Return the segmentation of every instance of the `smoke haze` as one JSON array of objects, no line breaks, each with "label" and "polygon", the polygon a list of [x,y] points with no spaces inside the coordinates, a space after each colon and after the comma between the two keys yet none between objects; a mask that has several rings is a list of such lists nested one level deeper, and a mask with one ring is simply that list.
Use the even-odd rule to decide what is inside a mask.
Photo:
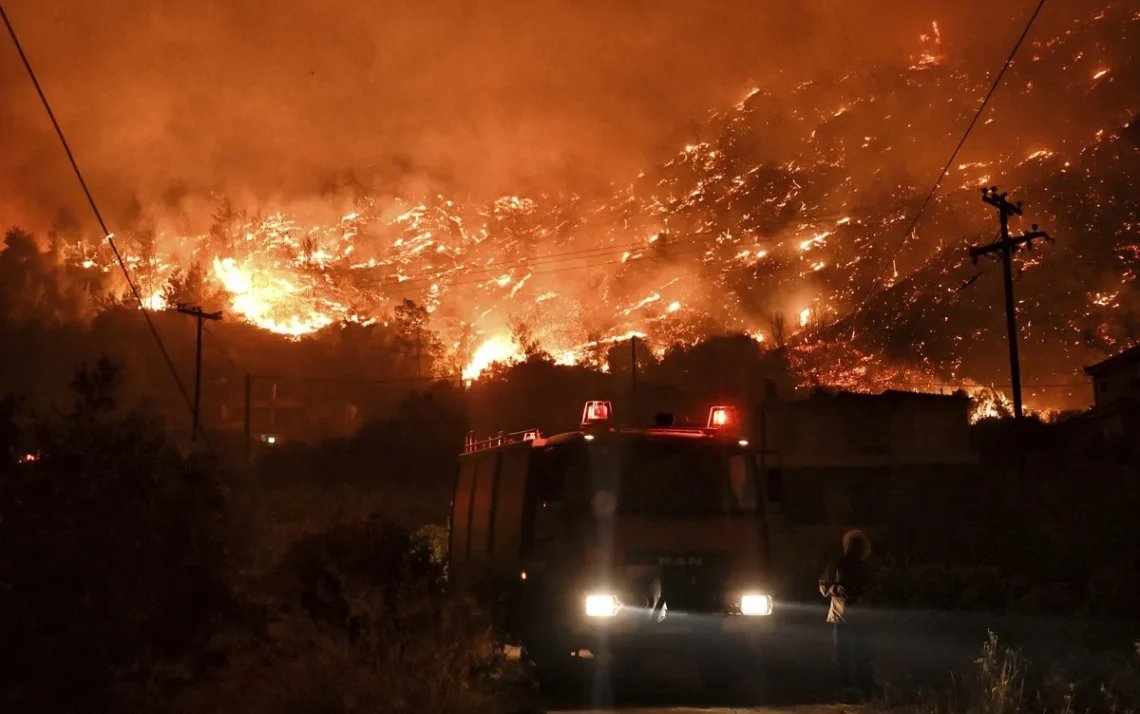
[{"label": "smoke haze", "polygon": [[[96,194],[113,215],[134,195],[148,202],[171,190],[250,192],[259,198],[313,194],[334,176],[348,172],[403,193],[496,194],[568,189],[585,192],[624,180],[693,133],[710,109],[736,101],[749,86],[780,85],[895,57],[902,63],[934,19],[967,50],[998,41],[981,56],[999,58],[1015,28],[988,13],[984,27],[969,21],[980,2],[779,1],[745,3],[714,0],[531,2],[436,0],[418,2],[203,0],[192,2],[13,0],[6,8]],[[13,47],[0,42],[0,134],[0,192],[7,221],[41,221],[62,205],[76,206],[78,190]]]}]

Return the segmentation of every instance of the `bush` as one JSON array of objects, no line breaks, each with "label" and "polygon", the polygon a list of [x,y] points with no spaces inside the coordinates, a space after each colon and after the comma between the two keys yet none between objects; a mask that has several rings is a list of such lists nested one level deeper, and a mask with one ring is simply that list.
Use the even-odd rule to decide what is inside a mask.
[{"label": "bush", "polygon": [[105,360],[91,369],[81,368],[73,385],[76,400],[72,411],[33,422],[32,434],[20,435],[34,441],[41,457],[32,463],[0,462],[0,638],[6,651],[14,654],[0,674],[4,711],[103,711],[116,707],[120,688],[129,679],[149,679],[151,671],[169,666],[194,668],[218,616],[228,608],[224,553],[218,531],[223,498],[208,468],[182,456],[158,423],[137,412],[123,413],[115,402],[120,370]]},{"label": "bush", "polygon": [[305,539],[294,546],[283,562],[261,606],[263,630],[258,638],[241,633],[218,639],[227,660],[205,699],[182,702],[185,709],[243,712],[323,712],[351,714],[358,712],[498,712],[521,704],[526,687],[521,668],[505,659],[487,619],[470,601],[446,592],[441,563],[432,555],[431,544],[389,524],[374,520]]},{"label": "bush", "polygon": [[1133,645],[1133,651],[1092,655],[1086,652],[1072,655],[1064,662],[1055,662],[1045,668],[1036,667],[1017,649],[1002,646],[992,631],[983,646],[981,654],[964,675],[954,679],[951,686],[939,692],[909,692],[889,684],[885,688],[885,700],[879,703],[885,708],[935,714],[1101,714],[1134,714],[1140,711],[1140,645]]}]

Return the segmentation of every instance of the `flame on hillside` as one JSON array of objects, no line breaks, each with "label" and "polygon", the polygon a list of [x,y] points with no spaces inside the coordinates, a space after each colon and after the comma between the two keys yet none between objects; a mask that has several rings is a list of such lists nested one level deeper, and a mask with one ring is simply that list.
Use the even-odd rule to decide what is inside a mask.
[{"label": "flame on hillside", "polygon": [[[1090,354],[1115,349],[1126,340],[1117,326],[1140,269],[1140,205],[1124,174],[1140,165],[1135,148],[1121,136],[1134,99],[1115,78],[1129,75],[1140,16],[1108,9],[1063,36],[1036,42],[1009,80],[1017,103],[1037,97],[1034,81],[1062,84],[1061,93],[1094,96],[1107,107],[1095,121],[1073,121],[1048,149],[1039,135],[1020,141],[1007,104],[991,111],[983,131],[1004,131],[998,148],[980,159],[963,153],[917,231],[899,245],[900,234],[922,201],[925,183],[889,166],[930,138],[927,121],[947,115],[946,126],[959,133],[958,113],[970,114],[989,78],[949,59],[938,22],[933,22],[897,75],[791,86],[775,100],[776,89],[751,88],[736,105],[712,115],[701,136],[603,201],[587,201],[575,195],[504,196],[488,204],[462,204],[440,196],[414,201],[357,195],[337,219],[315,219],[288,211],[251,216],[227,208],[209,233],[191,236],[159,233],[151,259],[133,258],[150,309],[167,307],[160,287],[176,266],[205,265],[209,283],[225,292],[227,314],[292,339],[350,322],[388,321],[405,297],[420,303],[466,381],[475,379],[494,363],[519,361],[528,350],[514,340],[513,324],[524,324],[533,341],[559,363],[599,365],[597,347],[638,334],[660,355],[669,344],[691,345],[714,333],[748,333],[764,345],[791,344],[804,379],[853,389],[920,388],[925,384],[975,386],[1003,374],[1003,326],[991,288],[965,287],[987,272],[983,287],[997,282],[984,265],[974,277],[964,247],[993,233],[993,218],[977,198],[976,187],[1000,180],[1011,193],[1031,186],[1033,219],[1058,235],[1063,228],[1099,236],[1096,246],[1073,239],[1019,264],[1029,278],[1018,286],[1028,360],[1046,354],[1070,376]],[[1088,282],[1078,302],[1043,306],[1053,277]],[[106,270],[111,262],[79,247],[76,264]],[[796,139],[766,147],[762,141],[773,122]],[[979,415],[999,411],[1001,398],[979,397]],[[1100,36],[1106,11],[1119,20],[1110,39]],[[1096,67],[1072,59],[1095,48]],[[882,95],[863,92],[867,85],[882,86]]]}]

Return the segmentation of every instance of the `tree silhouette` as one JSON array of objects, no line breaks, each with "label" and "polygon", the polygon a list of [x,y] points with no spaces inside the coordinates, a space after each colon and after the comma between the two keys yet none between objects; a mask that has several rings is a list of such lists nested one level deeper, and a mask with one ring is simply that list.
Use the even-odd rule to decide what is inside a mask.
[{"label": "tree silhouette", "polygon": [[412,373],[419,375],[426,375],[432,373],[441,360],[444,353],[443,346],[437,335],[427,327],[429,313],[426,308],[409,299],[405,299],[394,308],[394,317],[407,360],[412,366]]},{"label": "tree silhouette", "polygon": [[207,278],[206,272],[199,262],[193,262],[188,270],[184,271],[177,266],[168,278],[162,292],[165,303],[169,308],[179,304],[198,305],[209,311],[221,310],[226,303],[224,291],[210,284]]},{"label": "tree silhouette", "polygon": [[41,459],[9,468],[0,483],[0,577],[5,646],[21,655],[0,673],[7,711],[107,711],[121,672],[132,669],[146,672],[162,661],[186,659],[202,647],[227,597],[223,581],[223,555],[216,527],[221,506],[219,491],[200,466],[183,458],[156,422],[136,412],[121,412],[115,395],[122,376],[115,364],[105,360],[77,372],[73,385],[75,401],[72,410],[38,422],[35,434]]},{"label": "tree silhouette", "polygon": [[770,334],[773,344],[778,349],[783,349],[786,345],[786,318],[781,312],[774,312],[769,317],[768,322]]}]

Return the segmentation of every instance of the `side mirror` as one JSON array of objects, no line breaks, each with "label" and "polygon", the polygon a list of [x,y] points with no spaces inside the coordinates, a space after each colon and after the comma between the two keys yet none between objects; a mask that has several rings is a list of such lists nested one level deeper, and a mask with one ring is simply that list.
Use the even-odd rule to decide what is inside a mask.
[{"label": "side mirror", "polygon": [[782,473],[780,469],[772,469],[768,471],[766,489],[768,498],[771,503],[781,503],[783,496],[783,490]]}]

